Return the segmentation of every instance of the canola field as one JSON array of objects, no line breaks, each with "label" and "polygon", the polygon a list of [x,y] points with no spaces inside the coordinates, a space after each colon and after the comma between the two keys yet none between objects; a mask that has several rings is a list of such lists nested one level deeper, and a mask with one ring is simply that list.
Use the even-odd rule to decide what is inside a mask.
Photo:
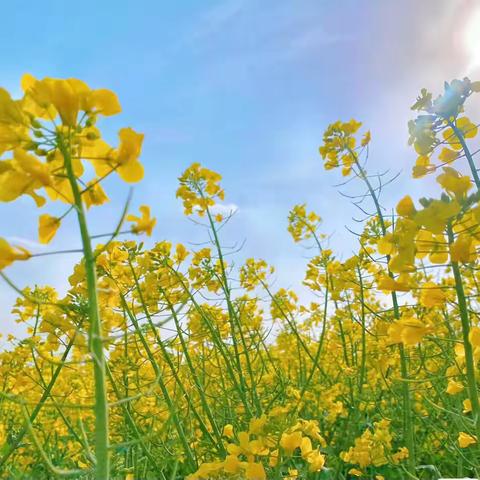
[{"label": "canola field", "polygon": [[[38,210],[38,241],[47,244],[62,231],[62,222],[68,215],[76,219],[82,258],[65,281],[69,290],[63,297],[47,284],[18,288],[8,269],[13,263],[26,269],[35,254],[0,237],[1,288],[15,288],[18,298],[11,310],[14,320],[26,325],[28,337],[10,340],[9,347],[0,352],[0,479],[220,479],[241,480],[432,479],[480,475],[480,320],[479,316],[480,178],[477,167],[477,123],[465,115],[469,105],[479,104],[480,81],[452,80],[438,96],[422,89],[412,108],[408,139],[418,158],[409,168],[412,182],[433,182],[440,193],[434,198],[412,199],[408,191],[395,192],[395,179],[369,169],[371,132],[356,120],[332,122],[319,140],[318,170],[339,170],[345,181],[340,190],[362,211],[364,221],[351,236],[357,252],[346,258],[331,249],[315,205],[295,204],[285,216],[292,241],[299,244],[299,263],[306,245],[309,257],[303,283],[290,290],[273,283],[276,267],[257,257],[241,263],[222,244],[222,228],[236,217],[215,213],[214,207],[225,199],[221,175],[195,162],[179,176],[177,195],[186,215],[199,224],[199,239],[185,239],[184,245],[163,241],[146,248],[141,237],[151,235],[156,222],[146,204],[137,213],[104,191],[106,178],[135,185],[145,176],[141,158],[143,135],[130,127],[120,128],[116,146],[106,143],[96,121],[121,112],[120,102],[113,91],[93,88],[78,79],[37,79],[27,73],[21,80],[23,96],[17,99],[0,88],[0,202],[13,202],[26,194]],[[124,209],[113,231],[94,236],[89,228],[89,215],[110,199]],[[393,205],[385,204],[382,194],[388,188],[398,197]],[[52,203],[64,205],[63,216],[48,214]],[[322,193],[337,201],[335,190]],[[312,301],[302,302],[306,291]]]}]

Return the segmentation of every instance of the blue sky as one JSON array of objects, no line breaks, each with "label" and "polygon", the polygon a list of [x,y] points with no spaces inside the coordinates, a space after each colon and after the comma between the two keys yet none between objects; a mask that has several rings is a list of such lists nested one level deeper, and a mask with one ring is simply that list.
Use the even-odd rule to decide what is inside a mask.
[{"label": "blue sky", "polygon": [[[353,224],[354,209],[332,187],[340,178],[334,173],[324,172],[317,151],[324,128],[332,121],[356,117],[373,132],[370,170],[401,170],[405,173],[385,195],[384,204],[391,208],[407,188],[415,198],[424,194],[425,184],[412,182],[408,176],[416,154],[406,146],[409,108],[422,86],[440,92],[444,80],[467,76],[471,59],[462,34],[478,3],[467,0],[356,0],[314,0],[134,1],[116,0],[70,2],[49,0],[42,2],[3,2],[2,11],[4,21],[0,30],[1,85],[19,96],[19,79],[25,71],[37,76],[79,77],[95,88],[108,87],[118,93],[124,112],[102,123],[107,138],[114,141],[117,129],[128,125],[146,134],[142,158],[147,177],[135,188],[133,206],[148,203],[159,221],[152,241],[167,240],[197,243],[205,239],[205,233],[182,216],[180,203],[174,198],[179,174],[194,160],[222,173],[227,203],[239,207],[236,215],[224,232],[225,244],[246,241],[239,258],[258,256],[277,266],[276,286],[299,286],[309,252],[294,244],[286,231],[288,209],[304,201],[324,218],[323,231],[331,236],[330,245],[346,257],[354,248],[354,241],[343,226]],[[37,259],[11,267],[5,272],[19,285],[50,283],[64,291],[66,278],[78,257],[71,255]],[[38,211],[29,197],[14,204],[0,204],[0,236],[25,244],[39,252],[46,248],[35,245]],[[117,181],[107,183],[111,204],[91,211],[91,233],[102,233],[115,224],[128,191],[125,185]],[[0,285],[0,332],[19,331],[8,313],[16,295],[5,285]],[[73,218],[65,223],[48,249],[74,248],[80,244]],[[48,213],[62,212],[61,206],[47,206]]]}]

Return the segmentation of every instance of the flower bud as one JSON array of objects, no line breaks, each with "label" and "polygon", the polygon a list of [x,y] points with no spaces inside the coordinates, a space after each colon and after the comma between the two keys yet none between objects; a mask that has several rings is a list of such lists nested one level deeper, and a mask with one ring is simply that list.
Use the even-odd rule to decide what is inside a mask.
[{"label": "flower bud", "polygon": [[39,156],[47,156],[48,152],[44,149],[40,148],[36,148],[35,150],[35,154]]},{"label": "flower bud", "polygon": [[30,151],[35,150],[38,146],[39,145],[35,142],[31,141],[27,143],[26,143],[24,147],[26,151]]},{"label": "flower bud", "polygon": [[87,139],[93,141],[91,140],[95,140],[99,138],[99,136],[94,132],[88,132],[86,136]]},{"label": "flower bud", "polygon": [[97,118],[95,114],[90,114],[85,123],[85,126],[89,127],[92,126],[96,124]]}]

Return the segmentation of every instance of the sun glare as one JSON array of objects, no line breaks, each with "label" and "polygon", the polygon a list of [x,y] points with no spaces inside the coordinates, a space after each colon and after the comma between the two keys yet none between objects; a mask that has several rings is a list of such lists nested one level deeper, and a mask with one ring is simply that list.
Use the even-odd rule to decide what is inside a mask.
[{"label": "sun glare", "polygon": [[470,72],[480,67],[480,8],[474,11],[467,24],[465,31],[464,37],[465,47],[469,58],[468,71]]}]

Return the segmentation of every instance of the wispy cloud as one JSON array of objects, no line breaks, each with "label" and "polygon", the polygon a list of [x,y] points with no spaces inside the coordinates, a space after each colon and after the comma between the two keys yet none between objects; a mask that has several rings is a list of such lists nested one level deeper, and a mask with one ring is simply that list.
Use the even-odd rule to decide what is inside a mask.
[{"label": "wispy cloud", "polygon": [[144,133],[146,137],[146,142],[153,145],[162,144],[176,144],[186,142],[192,140],[192,135],[185,131],[179,128],[160,126],[148,125],[141,128]]},{"label": "wispy cloud", "polygon": [[213,35],[228,25],[242,10],[246,4],[246,0],[230,0],[221,2],[208,10],[202,13],[196,21],[196,27],[194,27],[187,37],[189,42],[194,43],[205,39]]},{"label": "wispy cloud", "polygon": [[253,65],[257,68],[265,68],[277,62],[294,61],[321,49],[340,42],[349,41],[354,38],[352,34],[343,30],[332,33],[326,30],[326,22],[316,4],[305,4],[304,8],[296,10],[274,2],[251,2],[247,0],[231,0],[217,5],[197,18],[193,31],[186,34],[185,43],[193,45],[196,51],[209,51],[214,48],[218,55],[207,58],[212,67],[223,71],[230,70],[235,76],[236,72],[235,65]]},{"label": "wispy cloud", "polygon": [[32,240],[20,237],[14,236],[9,236],[5,239],[11,244],[19,245],[32,250],[44,250],[46,247],[46,245],[40,243]]},{"label": "wispy cloud", "polygon": [[211,212],[214,216],[215,215],[219,214],[226,217],[234,214],[240,209],[237,205],[233,203],[228,203],[230,204],[216,204],[209,208]]}]

